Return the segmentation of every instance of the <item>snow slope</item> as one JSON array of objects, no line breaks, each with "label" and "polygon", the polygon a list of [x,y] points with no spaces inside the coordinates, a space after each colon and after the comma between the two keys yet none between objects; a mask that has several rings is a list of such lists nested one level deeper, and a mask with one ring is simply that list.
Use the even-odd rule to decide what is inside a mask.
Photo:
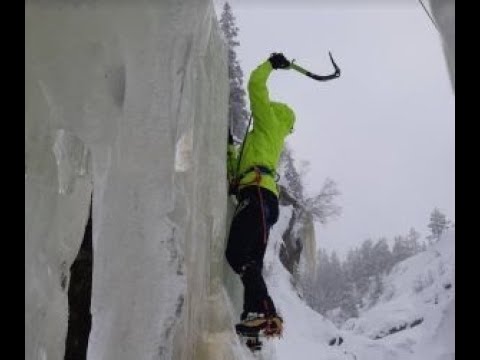
[{"label": "snow slope", "polygon": [[276,355],[275,359],[283,360],[299,358],[307,360],[314,359],[324,359],[318,354],[335,352],[328,345],[329,341],[338,334],[336,327],[328,320],[307,306],[299,296],[291,283],[291,276],[280,262],[278,255],[283,232],[287,229],[292,212],[292,207],[281,207],[279,220],[272,230],[265,260],[265,275],[269,291],[280,313],[284,319],[285,325],[283,338],[279,340],[273,340],[270,345],[271,349],[266,348]]},{"label": "snow slope", "polygon": [[[299,358],[309,360],[427,360],[454,360],[455,347],[454,340],[455,318],[454,279],[454,232],[450,231],[443,236],[441,240],[427,251],[399,263],[385,280],[386,290],[378,304],[366,312],[358,319],[351,319],[342,330],[337,329],[333,323],[308,307],[291,284],[291,276],[279,261],[278,256],[282,233],[287,228],[291,213],[291,207],[281,207],[280,219],[273,229],[265,260],[265,274],[270,292],[285,321],[285,333],[282,339],[267,342],[262,354],[264,359],[276,359],[283,360]],[[389,330],[402,328],[406,324],[405,329],[389,335]],[[333,339],[337,339],[334,344],[330,345]],[[344,341],[339,345],[339,337]],[[414,324],[420,318],[422,322]]]},{"label": "snow slope", "polygon": [[388,276],[384,279],[385,291],[377,304],[370,309],[362,313],[358,319],[351,319],[345,323],[343,329],[351,331],[357,334],[361,334],[396,349],[404,349],[411,354],[411,359],[425,359],[436,360],[453,359],[455,352],[454,332],[455,328],[455,232],[451,230],[443,235],[441,239],[426,251],[418,254],[396,265]]},{"label": "snow slope", "polygon": [[[266,255],[264,272],[269,290],[274,301],[285,322],[284,335],[282,339],[275,339],[266,343],[262,354],[264,359],[292,360],[297,358],[308,360],[396,360],[405,359],[405,352],[401,349],[393,349],[389,346],[361,335],[337,329],[332,322],[307,306],[292,285],[291,275],[286,270],[281,263],[278,256],[281,243],[281,237],[288,225],[292,211],[292,207],[281,207],[279,220],[272,230]],[[343,342],[338,342],[341,337]],[[335,344],[331,344],[335,339]]]}]

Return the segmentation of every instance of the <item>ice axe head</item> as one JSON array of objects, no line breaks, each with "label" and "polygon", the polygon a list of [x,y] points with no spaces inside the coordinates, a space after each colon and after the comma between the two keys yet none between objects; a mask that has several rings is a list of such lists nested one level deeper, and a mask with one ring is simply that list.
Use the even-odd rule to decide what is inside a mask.
[{"label": "ice axe head", "polygon": [[295,60],[292,60],[291,63],[290,68],[295,70],[309,77],[319,81],[325,81],[334,79],[340,77],[340,73],[341,73],[340,69],[335,62],[331,53],[332,52],[329,52],[329,56],[333,65],[335,69],[335,72],[329,75],[324,76],[320,75],[317,75],[313,73],[294,63]]}]

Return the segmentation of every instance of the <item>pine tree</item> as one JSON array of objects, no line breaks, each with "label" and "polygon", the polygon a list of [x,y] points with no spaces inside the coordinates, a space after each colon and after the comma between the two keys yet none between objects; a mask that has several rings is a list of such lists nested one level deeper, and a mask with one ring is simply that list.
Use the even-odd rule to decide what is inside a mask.
[{"label": "pine tree", "polygon": [[323,314],[330,310],[340,306],[339,301],[339,289],[338,285],[340,264],[337,255],[329,256],[327,251],[323,250],[319,250],[318,255],[318,264],[316,276],[314,284],[315,293],[314,294],[314,300],[312,304],[313,309]]},{"label": "pine tree", "polygon": [[427,245],[424,241],[421,245],[420,251],[426,251],[427,249]]},{"label": "pine tree", "polygon": [[332,275],[332,281],[334,285],[334,290],[331,297],[331,308],[336,308],[340,306],[343,295],[346,291],[346,278],[343,271],[341,263],[335,251],[332,251],[330,258],[330,263]]},{"label": "pine tree", "polygon": [[404,237],[402,236],[396,236],[394,239],[394,243],[392,251],[393,257],[393,264],[395,264],[404,260],[413,255],[412,249],[409,247],[408,243]]},{"label": "pine tree", "polygon": [[344,315],[345,320],[352,317],[358,317],[359,313],[358,312],[357,303],[358,303],[355,296],[355,292],[354,285],[351,283],[346,283],[346,289],[343,297],[340,304],[340,307]]},{"label": "pine tree", "polygon": [[246,102],[245,97],[246,93],[243,86],[243,72],[237,57],[235,49],[240,44],[237,38],[239,30],[235,23],[235,18],[230,5],[227,1],[224,5],[220,21],[221,28],[226,38],[228,49],[228,57],[229,79],[230,87],[229,110],[229,118],[230,126],[233,136],[237,139],[242,140],[245,134],[248,123],[249,114],[246,108]]},{"label": "pine tree", "polygon": [[422,251],[422,247],[418,240],[420,239],[420,233],[415,230],[415,228],[411,227],[413,228],[410,228],[409,232],[406,237],[406,241],[408,245],[412,252],[412,255]]},{"label": "pine tree", "polygon": [[372,293],[371,291],[370,298],[370,306],[374,305],[377,302],[384,290],[384,285],[382,279],[381,274],[378,273],[374,275],[373,286]]},{"label": "pine tree", "polygon": [[432,212],[430,218],[430,222],[428,226],[431,230],[431,235],[428,237],[430,241],[431,240],[438,241],[443,232],[447,229],[449,225],[449,221],[446,218],[446,217],[439,209],[435,208]]},{"label": "pine tree", "polygon": [[390,271],[393,263],[393,257],[387,242],[387,238],[381,238],[374,246],[372,250],[373,252],[373,257],[375,272],[376,276],[378,274],[387,273]]},{"label": "pine tree", "polygon": [[358,273],[357,284],[359,292],[362,297],[367,293],[370,287],[370,278],[375,272],[375,267],[373,255],[373,241],[370,239],[366,239],[362,244],[360,248],[360,262],[357,269]]}]

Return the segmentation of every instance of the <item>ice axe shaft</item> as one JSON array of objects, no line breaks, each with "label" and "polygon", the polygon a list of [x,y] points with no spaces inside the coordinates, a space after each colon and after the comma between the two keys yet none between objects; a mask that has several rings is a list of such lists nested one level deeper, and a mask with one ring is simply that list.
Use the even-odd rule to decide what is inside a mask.
[{"label": "ice axe shaft", "polygon": [[321,76],[323,75],[317,75],[313,73],[294,63],[295,60],[292,60],[290,67],[290,68],[295,70],[305,75],[318,81],[326,81],[334,79],[340,77],[341,72],[340,69],[335,62],[332,56],[331,52],[329,52],[329,54],[332,64],[335,68],[335,72],[329,75]]}]

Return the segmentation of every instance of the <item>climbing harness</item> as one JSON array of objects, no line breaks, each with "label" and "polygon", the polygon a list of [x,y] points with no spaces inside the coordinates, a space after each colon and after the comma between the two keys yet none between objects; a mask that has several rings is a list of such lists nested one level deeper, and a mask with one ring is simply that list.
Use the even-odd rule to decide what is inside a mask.
[{"label": "climbing harness", "polygon": [[[253,166],[243,173],[237,178],[236,183],[232,186],[236,186],[235,195],[238,191],[239,184],[243,187],[251,185],[256,185],[261,211],[261,215],[263,234],[263,240],[265,244],[267,243],[265,211],[262,193],[261,192],[260,186],[262,174],[272,174],[272,171],[264,167],[260,166]],[[249,182],[240,184],[240,180],[244,178],[248,174],[252,172],[256,173],[253,180]]]},{"label": "climbing harness", "polygon": [[[249,168],[237,177],[239,182],[240,181],[247,175],[252,172],[259,173],[261,177],[261,175],[268,175],[272,177],[275,181],[279,181],[280,175],[275,171],[267,167],[260,165],[256,165]],[[246,184],[240,184],[243,185],[248,185]]]},{"label": "climbing harness", "polygon": [[[262,165],[256,165],[249,168],[239,175],[240,166],[246,141],[249,133],[249,129],[251,125],[252,119],[252,115],[250,115],[249,121],[240,150],[239,156],[237,160],[237,164],[234,177],[231,181],[229,185],[229,195],[238,195],[239,185],[243,186],[255,184],[259,184],[261,180],[261,175],[269,175],[273,177],[277,182],[279,179],[279,174],[273,170],[266,167]],[[256,172],[256,176],[252,182],[240,184],[240,181],[247,175],[252,172]]]}]

